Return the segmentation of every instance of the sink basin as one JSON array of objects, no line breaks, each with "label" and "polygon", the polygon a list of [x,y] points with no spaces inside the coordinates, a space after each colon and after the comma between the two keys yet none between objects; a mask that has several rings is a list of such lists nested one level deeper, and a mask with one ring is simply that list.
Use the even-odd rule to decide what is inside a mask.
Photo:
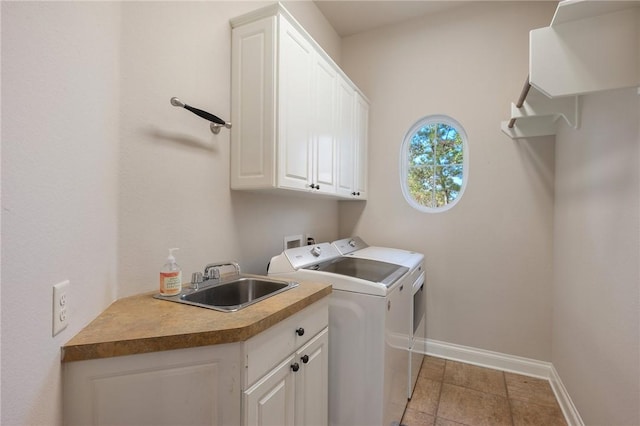
[{"label": "sink basin", "polygon": [[277,294],[298,286],[296,282],[277,280],[268,278],[247,276],[238,276],[213,284],[204,286],[197,290],[187,289],[175,296],[153,296],[159,299],[192,305],[227,312],[233,312]]}]

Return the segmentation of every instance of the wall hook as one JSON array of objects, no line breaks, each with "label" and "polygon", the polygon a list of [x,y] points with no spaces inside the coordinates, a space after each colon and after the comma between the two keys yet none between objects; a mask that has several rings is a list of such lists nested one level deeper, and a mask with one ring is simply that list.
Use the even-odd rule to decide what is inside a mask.
[{"label": "wall hook", "polygon": [[176,97],[172,97],[170,100],[171,105],[184,108],[204,119],[210,121],[210,128],[213,134],[218,134],[223,126],[224,127],[231,129],[232,126],[230,122],[227,122],[214,115],[207,112],[190,106],[180,100]]}]

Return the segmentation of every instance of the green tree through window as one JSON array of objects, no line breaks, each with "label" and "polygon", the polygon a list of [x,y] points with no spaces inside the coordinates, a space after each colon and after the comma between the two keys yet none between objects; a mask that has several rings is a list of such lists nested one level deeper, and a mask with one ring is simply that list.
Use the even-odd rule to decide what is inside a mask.
[{"label": "green tree through window", "polygon": [[428,117],[415,124],[403,141],[403,192],[411,204],[422,210],[435,211],[456,202],[462,192],[465,183],[466,137],[458,124],[452,120],[444,117]]}]

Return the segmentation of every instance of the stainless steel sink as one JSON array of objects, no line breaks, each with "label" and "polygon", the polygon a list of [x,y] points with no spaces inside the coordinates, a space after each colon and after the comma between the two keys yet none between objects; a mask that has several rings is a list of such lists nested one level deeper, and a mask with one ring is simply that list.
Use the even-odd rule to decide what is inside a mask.
[{"label": "stainless steel sink", "polygon": [[168,296],[154,295],[155,298],[227,312],[233,312],[290,289],[298,286],[298,282],[277,280],[264,277],[242,275],[201,287],[195,290],[188,288],[182,291],[178,296]]}]

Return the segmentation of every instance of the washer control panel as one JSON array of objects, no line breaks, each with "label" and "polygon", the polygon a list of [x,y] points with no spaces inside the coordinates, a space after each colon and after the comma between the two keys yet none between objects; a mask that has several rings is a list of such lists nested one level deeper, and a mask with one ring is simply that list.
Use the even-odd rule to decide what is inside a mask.
[{"label": "washer control panel", "polygon": [[311,265],[321,263],[341,256],[340,255],[339,251],[329,243],[322,243],[311,245],[298,247],[286,250],[284,253],[295,270],[305,268]]},{"label": "washer control panel", "polygon": [[358,250],[368,247],[368,246],[359,236],[351,237],[339,240],[333,242],[332,245],[336,247],[340,253],[340,254],[345,255]]}]

